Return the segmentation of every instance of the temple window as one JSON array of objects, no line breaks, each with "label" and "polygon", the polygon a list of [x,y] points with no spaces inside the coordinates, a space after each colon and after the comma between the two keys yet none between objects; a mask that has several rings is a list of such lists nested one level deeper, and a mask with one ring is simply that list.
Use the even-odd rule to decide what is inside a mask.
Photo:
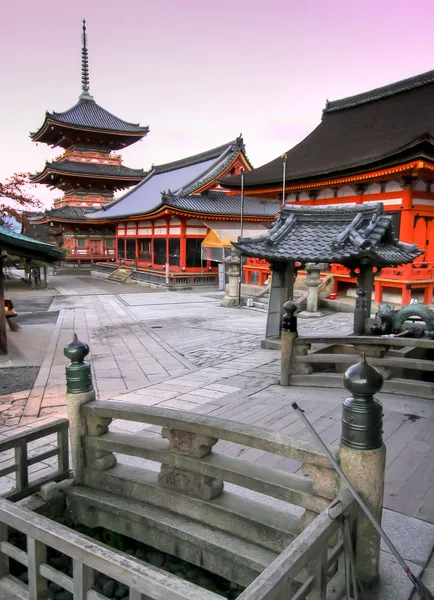
[{"label": "temple window", "polygon": [[152,262],[152,240],[150,239],[139,239],[138,244],[139,242],[139,247],[138,251],[139,257],[139,261],[144,262]]},{"label": "temple window", "polygon": [[169,238],[169,265],[174,266],[180,266],[180,238]]},{"label": "temple window", "polygon": [[127,239],[126,242],[126,260],[136,260],[136,240],[134,239]]},{"label": "temple window", "polygon": [[105,242],[106,247],[113,247],[114,240],[112,239],[106,239]]},{"label": "temple window", "polygon": [[118,260],[121,260],[125,259],[125,240],[119,240],[118,245]]},{"label": "temple window", "polygon": [[186,238],[186,266],[199,268],[202,266],[201,255],[201,244],[203,240],[202,238]]},{"label": "temple window", "polygon": [[78,239],[76,240],[77,244],[77,247],[84,247],[86,242],[86,240],[84,239]]},{"label": "temple window", "polygon": [[154,248],[154,263],[158,265],[166,265],[166,238],[156,238],[153,240]]}]

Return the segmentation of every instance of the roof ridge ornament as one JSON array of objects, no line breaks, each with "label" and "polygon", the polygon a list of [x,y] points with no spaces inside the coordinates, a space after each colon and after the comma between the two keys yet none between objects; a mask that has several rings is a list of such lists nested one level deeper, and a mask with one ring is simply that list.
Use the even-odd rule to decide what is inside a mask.
[{"label": "roof ridge ornament", "polygon": [[90,95],[89,90],[89,74],[88,53],[87,44],[86,25],[86,21],[87,20],[83,19],[82,32],[82,52],[81,50],[82,57],[81,76],[82,88],[82,92],[80,96],[80,100],[93,100],[93,96]]}]

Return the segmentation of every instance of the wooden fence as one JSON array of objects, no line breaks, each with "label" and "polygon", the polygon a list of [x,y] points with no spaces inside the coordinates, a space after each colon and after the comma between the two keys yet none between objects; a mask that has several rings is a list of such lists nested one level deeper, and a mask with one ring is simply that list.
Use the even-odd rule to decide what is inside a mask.
[{"label": "wooden fence", "polygon": [[[0,477],[15,475],[15,488],[3,495],[8,500],[16,501],[38,491],[46,483],[50,481],[60,481],[70,477],[68,449],[68,419],[60,419],[51,423],[34,428],[28,432],[15,435],[0,442],[0,453],[13,451],[13,457],[0,470]],[[29,482],[29,467],[57,455],[57,469],[52,473],[34,481]],[[29,457],[28,445],[37,440],[42,440],[54,434],[56,435],[56,447]]]},{"label": "wooden fence", "polygon": [[383,392],[396,393],[423,398],[434,399],[434,377],[426,377],[426,374],[434,372],[434,340],[376,336],[301,336],[291,339],[290,349],[282,359],[281,368],[289,377],[289,385],[338,387],[343,387],[342,373],[350,366],[359,361],[361,353],[365,354],[371,364],[379,369],[384,378]]}]

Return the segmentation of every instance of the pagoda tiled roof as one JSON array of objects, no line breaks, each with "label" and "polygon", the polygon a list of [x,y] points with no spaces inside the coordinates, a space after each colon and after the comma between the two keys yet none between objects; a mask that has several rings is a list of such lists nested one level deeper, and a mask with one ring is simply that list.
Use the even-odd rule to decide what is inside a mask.
[{"label": "pagoda tiled roof", "polygon": [[94,212],[94,209],[85,207],[71,206],[65,206],[45,211],[45,216],[54,218],[69,220],[85,220],[85,216],[90,213]]},{"label": "pagoda tiled roof", "polygon": [[[351,175],[398,164],[407,158],[413,160],[421,156],[434,159],[434,70],[429,72],[360,94],[332,102],[327,102],[321,123],[300,143],[286,152],[286,180],[290,185],[334,177]],[[244,175],[244,188],[278,187],[282,185],[282,156]],[[240,189],[241,177],[233,176],[221,181],[222,185],[234,189]]]},{"label": "pagoda tiled roof", "polygon": [[[224,192],[209,191],[207,193],[184,196],[166,195],[163,200],[165,205],[178,209],[196,213],[212,214],[229,216],[234,215],[240,215],[241,209],[241,195],[229,195]],[[279,202],[271,200],[264,200],[257,197],[244,196],[244,215],[248,217],[263,217],[268,219],[275,216],[279,207]]]},{"label": "pagoda tiled roof", "polygon": [[111,131],[126,134],[130,133],[133,134],[141,133],[145,136],[149,130],[148,126],[143,126],[125,121],[117,117],[99,105],[93,99],[82,98],[71,108],[63,112],[46,112],[45,122],[37,132],[31,133],[31,138],[36,138],[44,128],[47,121],[67,124],[71,126],[95,130]]},{"label": "pagoda tiled roof", "polygon": [[153,166],[148,175],[137,185],[131,190],[115,201],[111,203],[89,217],[98,219],[103,218],[107,219],[146,214],[162,206],[164,196],[185,197],[213,181],[224,172],[244,149],[243,139],[240,137],[227,143],[202,153],[169,163]]},{"label": "pagoda tiled roof", "polygon": [[31,177],[32,180],[36,180],[51,172],[62,172],[72,174],[114,177],[121,179],[125,178],[140,179],[144,178],[147,173],[141,169],[133,169],[120,165],[106,164],[63,160],[61,161],[46,162],[44,170]]},{"label": "pagoda tiled roof", "polygon": [[287,204],[281,210],[273,226],[261,236],[242,239],[233,245],[247,256],[265,259],[271,263],[295,261],[300,263],[315,262],[337,263],[354,268],[362,262],[376,266],[394,266],[411,262],[422,253],[415,244],[408,244],[398,241],[393,234],[392,216],[386,213],[381,202],[370,205],[350,206],[346,205],[304,206]]}]

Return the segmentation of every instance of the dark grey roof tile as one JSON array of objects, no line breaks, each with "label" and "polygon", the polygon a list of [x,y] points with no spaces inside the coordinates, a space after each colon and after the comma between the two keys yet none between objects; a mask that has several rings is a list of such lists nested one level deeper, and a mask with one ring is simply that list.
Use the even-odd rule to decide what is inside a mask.
[{"label": "dark grey roof tile", "polygon": [[127,122],[117,117],[97,104],[94,100],[84,99],[80,99],[75,105],[66,111],[62,112],[58,112],[46,113],[46,118],[51,120],[76,126],[121,132],[140,133],[148,133],[149,127]]},{"label": "dark grey roof tile", "polygon": [[133,169],[120,165],[103,164],[73,161],[63,160],[65,161],[59,161],[47,162],[43,171],[33,176],[32,179],[40,177],[45,170],[60,171],[67,173],[72,173],[96,175],[102,176],[104,175],[121,178],[126,177],[131,177],[135,179],[143,178],[148,174],[142,169]]},{"label": "dark grey roof tile", "polygon": [[[304,140],[286,152],[286,181],[291,184],[359,173],[371,169],[392,166],[404,160],[416,160],[422,156],[434,159],[434,111],[430,108],[434,103],[434,70],[421,75],[352,97],[328,103],[321,122]],[[282,156],[244,175],[245,189],[257,187],[280,187],[282,183]],[[241,183],[240,175],[221,180],[223,186],[239,190]]]}]

